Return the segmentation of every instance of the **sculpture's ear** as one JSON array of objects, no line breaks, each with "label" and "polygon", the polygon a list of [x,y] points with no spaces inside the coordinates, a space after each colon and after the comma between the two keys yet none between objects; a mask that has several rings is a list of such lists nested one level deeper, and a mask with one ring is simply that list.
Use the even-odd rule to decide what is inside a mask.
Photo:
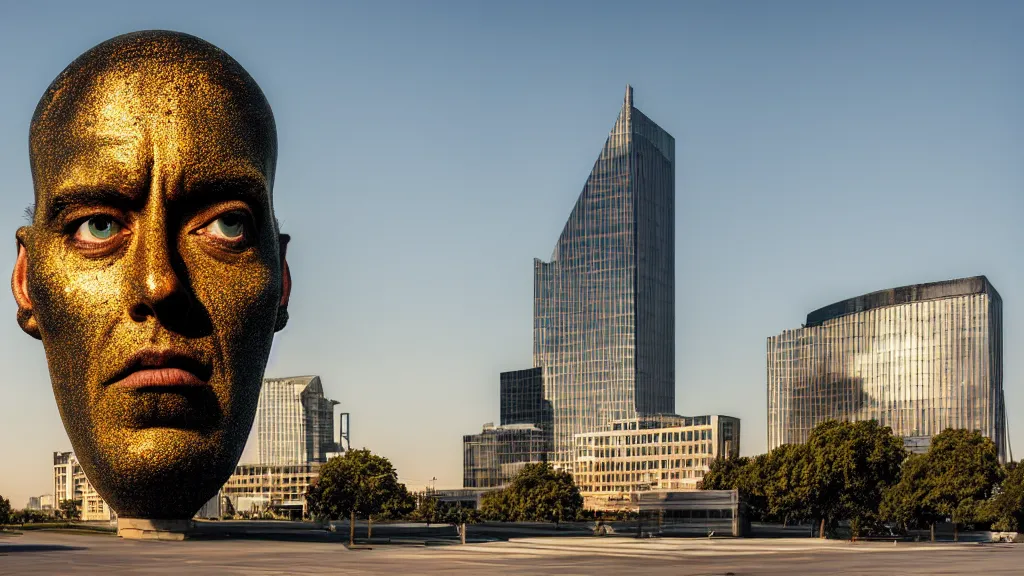
[{"label": "sculpture's ear", "polygon": [[22,330],[34,338],[41,339],[37,321],[34,316],[32,303],[29,296],[28,281],[28,268],[29,264],[25,242],[25,237],[27,233],[27,228],[21,227],[16,234],[18,252],[12,276],[12,289],[15,300],[18,306],[17,320]]},{"label": "sculpture's ear", "polygon": [[288,314],[287,307],[290,299],[291,283],[290,269],[286,257],[287,246],[290,240],[290,236],[286,234],[279,234],[280,257],[282,276],[282,285],[281,296],[275,326],[275,331],[279,331],[284,328],[288,320]]}]

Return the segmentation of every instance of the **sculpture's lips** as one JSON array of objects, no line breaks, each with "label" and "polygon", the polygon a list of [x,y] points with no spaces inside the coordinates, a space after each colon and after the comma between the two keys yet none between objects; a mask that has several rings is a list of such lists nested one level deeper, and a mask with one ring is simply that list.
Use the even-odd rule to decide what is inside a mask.
[{"label": "sculpture's lips", "polygon": [[177,368],[152,368],[139,370],[131,373],[126,377],[113,383],[117,388],[140,389],[153,387],[204,386],[208,383],[189,371]]},{"label": "sculpture's lips", "polygon": [[211,370],[203,362],[186,355],[167,350],[155,350],[149,349],[141,351],[134,356],[126,367],[109,380],[106,384],[122,389],[138,390],[149,388],[194,387],[207,385]]}]

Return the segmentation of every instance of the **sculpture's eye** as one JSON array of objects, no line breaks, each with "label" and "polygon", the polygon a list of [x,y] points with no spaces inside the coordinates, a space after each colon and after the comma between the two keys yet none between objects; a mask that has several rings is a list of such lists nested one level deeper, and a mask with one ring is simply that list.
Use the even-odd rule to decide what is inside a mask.
[{"label": "sculpture's eye", "polygon": [[107,241],[121,231],[122,227],[116,220],[109,216],[99,215],[90,218],[82,223],[79,227],[76,233],[76,239],[85,243],[101,243]]},{"label": "sculpture's eye", "polygon": [[208,233],[218,238],[229,241],[239,241],[244,240],[246,230],[245,219],[244,215],[238,212],[229,212],[220,216],[211,222],[207,227]]}]

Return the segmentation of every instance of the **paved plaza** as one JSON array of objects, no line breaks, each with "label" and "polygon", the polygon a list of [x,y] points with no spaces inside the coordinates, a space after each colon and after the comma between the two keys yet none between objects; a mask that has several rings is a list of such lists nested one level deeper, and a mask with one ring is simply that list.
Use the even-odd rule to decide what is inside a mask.
[{"label": "paved plaza", "polygon": [[351,550],[335,542],[308,542],[253,540],[194,540],[182,542],[123,541],[115,536],[38,531],[0,537],[0,574],[235,574],[258,575],[285,574],[556,574],[567,575],[620,574],[643,567],[643,574],[726,575],[854,574],[859,575],[1024,574],[1024,545],[1000,544],[855,543],[806,539],[646,539],[579,537],[531,538],[463,545],[385,545]]}]

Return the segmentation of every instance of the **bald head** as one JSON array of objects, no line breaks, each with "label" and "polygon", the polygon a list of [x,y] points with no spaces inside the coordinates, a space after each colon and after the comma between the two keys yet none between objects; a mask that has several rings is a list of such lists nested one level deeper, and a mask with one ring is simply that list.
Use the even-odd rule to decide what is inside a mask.
[{"label": "bald head", "polygon": [[58,406],[74,450],[94,487],[122,519],[188,519],[230,477],[248,436],[275,330],[285,327],[291,282],[286,258],[287,235],[280,234],[273,213],[272,191],[276,159],[276,131],[272,112],[260,88],[233,58],[203,40],[180,33],[153,31],[124,35],[98,45],[75,60],[54,81],[38,105],[31,124],[30,153],[36,203],[32,223],[17,230],[18,254],[11,280],[21,328],[43,343]]},{"label": "bald head", "polygon": [[[169,31],[142,31],[119,36],[97,45],[77,58],[54,80],[36,107],[30,130],[30,154],[37,206],[60,181],[71,177],[73,158],[87,156],[98,147],[104,147],[128,166],[133,160],[152,165],[153,159],[141,159],[142,150],[188,146],[199,156],[219,155],[206,160],[231,162],[225,150],[248,157],[261,174],[269,194],[272,189],[277,150],[276,127],[269,103],[252,77],[226,52],[195,36]],[[209,146],[215,139],[219,146]]]}]

